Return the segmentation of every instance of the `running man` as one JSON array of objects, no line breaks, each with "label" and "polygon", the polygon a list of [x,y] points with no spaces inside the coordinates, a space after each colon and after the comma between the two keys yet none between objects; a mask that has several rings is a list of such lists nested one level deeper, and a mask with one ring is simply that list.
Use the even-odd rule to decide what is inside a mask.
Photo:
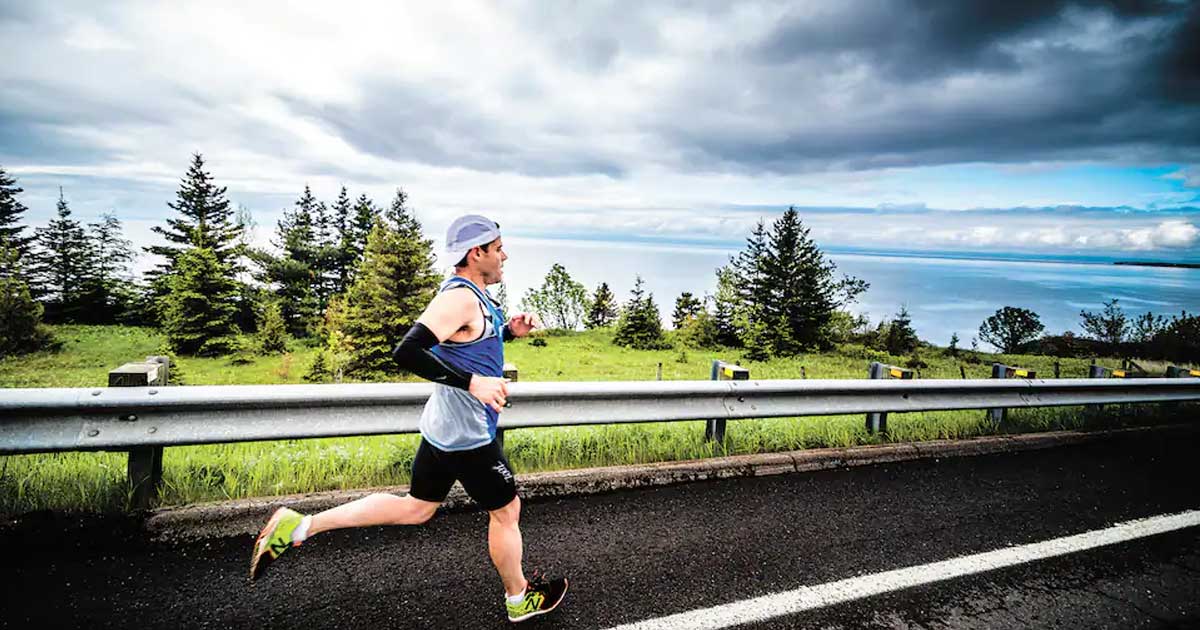
[{"label": "running man", "polygon": [[568,587],[566,578],[546,579],[532,574],[528,580],[522,569],[523,542],[518,524],[521,505],[513,473],[496,438],[498,415],[506,403],[507,390],[503,372],[503,341],[524,336],[540,324],[532,314],[518,314],[506,322],[498,307],[485,290],[487,285],[500,282],[506,257],[497,223],[475,214],[457,218],[448,229],[446,251],[450,260],[458,260],[454,275],[442,283],[440,290],[393,352],[399,366],[435,383],[434,391],[423,410],[419,426],[421,438],[413,465],[410,492],[406,497],[379,493],[309,516],[281,507],[267,521],[254,546],[249,575],[254,580],[282,553],[321,532],[334,529],[383,525],[415,525],[429,521],[457,479],[470,497],[489,512],[488,550],[505,589],[508,618],[515,623],[551,611],[560,603]]}]

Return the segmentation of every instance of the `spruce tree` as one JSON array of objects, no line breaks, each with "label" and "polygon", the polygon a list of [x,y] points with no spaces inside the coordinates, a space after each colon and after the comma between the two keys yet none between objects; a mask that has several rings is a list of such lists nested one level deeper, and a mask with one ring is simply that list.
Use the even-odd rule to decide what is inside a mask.
[{"label": "spruce tree", "polygon": [[717,342],[730,347],[737,347],[742,345],[742,331],[745,327],[745,319],[743,315],[743,303],[740,297],[736,270],[730,266],[726,266],[717,269],[717,287],[714,299],[714,314]]},{"label": "spruce tree", "polygon": [[349,285],[350,271],[356,260],[348,246],[349,231],[351,224],[353,206],[346,187],[342,186],[333,207],[332,225],[333,231],[328,244],[331,248],[329,272],[331,287],[331,295],[343,293]]},{"label": "spruce tree", "polygon": [[7,174],[4,169],[0,166],[0,247],[7,247],[13,250],[11,254],[15,261],[21,261],[28,253],[30,244],[34,236],[22,234],[26,226],[21,224],[23,213],[28,209],[16,198],[24,190],[17,186],[16,180]]},{"label": "spruce tree", "polygon": [[83,289],[83,301],[88,307],[82,318],[89,323],[110,324],[120,320],[136,299],[136,289],[130,277],[129,265],[135,256],[131,242],[123,237],[121,223],[113,212],[102,214],[100,223],[89,223],[90,258]]},{"label": "spruce tree", "polygon": [[[768,244],[766,228],[761,219],[752,234],[747,240],[747,247],[731,261],[730,267],[734,275],[734,285],[737,289],[741,309],[747,313],[757,313],[764,312],[773,306],[774,297],[768,270]],[[764,314],[761,318],[767,318]]]},{"label": "spruce tree", "polygon": [[165,238],[167,245],[154,245],[143,249],[148,252],[165,258],[158,266],[145,274],[148,284],[146,318],[158,324],[165,315],[166,304],[164,300],[171,289],[169,277],[176,269],[175,259],[184,252],[197,246],[211,250],[231,280],[244,272],[241,257],[245,252],[241,243],[244,225],[235,220],[235,212],[226,197],[226,187],[217,187],[210,173],[205,171],[202,154],[196,153],[176,192],[175,202],[168,202],[168,207],[176,211],[177,217],[168,218],[166,227],[156,225],[151,229]]},{"label": "spruce tree", "polygon": [[630,301],[623,307],[613,340],[614,344],[642,350],[663,349],[671,347],[664,336],[658,311],[653,299],[653,294],[646,294],[643,286],[644,282],[639,274],[636,278]]},{"label": "spruce tree", "polygon": [[851,277],[835,278],[836,265],[826,257],[809,235],[809,229],[803,225],[794,206],[790,208],[773,224],[763,267],[768,282],[772,289],[772,301],[757,313],[759,321],[765,322],[776,355],[792,355],[805,350],[826,348],[830,345],[829,324],[836,309],[852,301],[868,287],[864,281]]},{"label": "spruce tree", "polygon": [[318,202],[314,208],[313,231],[314,239],[311,245],[314,250],[311,263],[314,277],[313,286],[317,313],[323,312],[332,296],[336,293],[339,280],[340,250],[337,236],[334,232],[334,221],[325,202]]},{"label": "spruce tree", "polygon": [[320,248],[316,244],[316,229],[313,219],[318,203],[307,184],[304,191],[291,210],[284,210],[283,215],[277,223],[276,238],[273,243],[282,253],[277,255],[261,250],[252,251],[251,257],[261,270],[257,278],[269,287],[280,305],[288,333],[296,337],[306,337],[310,335],[320,313],[317,289]]},{"label": "spruce tree", "polygon": [[381,216],[381,212],[377,209],[372,201],[363,194],[355,202],[350,220],[342,234],[341,243],[342,257],[345,261],[345,268],[346,274],[345,285],[347,289],[354,279],[354,274],[360,265],[365,251],[367,239],[375,223]]},{"label": "spruce tree", "polygon": [[902,355],[913,351],[919,346],[919,340],[916,333],[911,324],[911,318],[906,307],[902,305],[889,327],[885,343],[886,350],[892,355]]},{"label": "spruce tree", "polygon": [[262,354],[280,354],[286,352],[288,337],[281,309],[278,303],[270,300],[264,307],[258,326],[259,349]]},{"label": "spruce tree", "polygon": [[50,221],[47,227],[35,229],[35,251],[33,255],[34,263],[31,273],[39,292],[44,296],[47,303],[47,320],[59,322],[78,322],[84,305],[82,300],[84,287],[88,279],[85,274],[94,255],[84,229],[80,223],[71,217],[71,212],[61,188],[57,208],[57,218]]},{"label": "spruce tree", "polygon": [[341,330],[330,330],[329,335],[344,334],[350,357],[345,371],[347,375],[367,378],[384,373],[396,373],[396,368],[391,352],[433,297],[440,282],[435,266],[431,240],[424,238],[420,224],[404,204],[406,197],[400,192],[388,213],[387,220],[377,222],[369,235],[363,261],[355,276],[355,280],[345,295],[345,315]]},{"label": "spruce tree", "polygon": [[702,303],[689,292],[684,292],[676,299],[675,308],[672,316],[673,326],[676,329],[682,329],[686,324],[688,319],[696,317],[703,309]]},{"label": "spruce tree", "polygon": [[54,345],[53,339],[49,331],[41,322],[44,307],[33,299],[21,271],[20,257],[15,247],[0,245],[0,358],[40,350]]},{"label": "spruce tree", "polygon": [[169,278],[170,291],[165,300],[164,332],[173,350],[183,355],[217,356],[229,353],[238,347],[237,335],[239,331],[234,321],[237,311],[237,285],[226,266],[220,262],[213,250],[201,247],[185,250],[177,255],[175,272]]},{"label": "spruce tree", "polygon": [[244,226],[235,220],[235,212],[226,197],[226,187],[217,187],[210,173],[206,172],[201,154],[196,153],[176,193],[176,200],[167,205],[178,213],[177,218],[167,218],[167,227],[155,226],[151,230],[167,239],[168,245],[147,246],[146,251],[161,256],[167,259],[149,276],[157,277],[171,273],[176,257],[191,247],[208,248],[230,273],[230,277],[241,271],[238,258],[241,254],[239,242]]},{"label": "spruce tree", "polygon": [[586,329],[590,329],[611,326],[617,318],[617,307],[615,297],[606,282],[602,282],[597,288],[590,302],[590,307],[584,323]]}]

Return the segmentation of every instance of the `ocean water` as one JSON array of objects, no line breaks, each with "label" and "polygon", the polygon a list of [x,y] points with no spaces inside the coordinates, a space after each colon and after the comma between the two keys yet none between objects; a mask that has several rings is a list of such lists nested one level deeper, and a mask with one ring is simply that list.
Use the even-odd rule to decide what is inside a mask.
[{"label": "ocean water", "polygon": [[[1200,312],[1200,269],[1189,269],[1119,266],[1104,261],[1036,260],[1004,260],[938,255],[847,253],[834,251],[828,254],[841,271],[862,278],[872,285],[850,310],[868,315],[874,323],[893,314],[905,304],[920,338],[943,345],[957,332],[961,347],[968,347],[983,320],[1003,306],[1017,306],[1037,312],[1048,332],[1080,331],[1080,310],[1099,311],[1107,300],[1115,298],[1129,315],[1136,316],[1148,311],[1168,315]],[[504,271],[510,306],[514,310],[527,289],[539,286],[550,266],[557,261],[592,292],[601,281],[607,282],[621,302],[628,299],[636,274],[642,276],[668,326],[675,299],[684,290],[700,296],[715,291],[715,269],[726,263],[736,250],[697,247],[554,240],[505,237],[505,248],[509,255]]]}]

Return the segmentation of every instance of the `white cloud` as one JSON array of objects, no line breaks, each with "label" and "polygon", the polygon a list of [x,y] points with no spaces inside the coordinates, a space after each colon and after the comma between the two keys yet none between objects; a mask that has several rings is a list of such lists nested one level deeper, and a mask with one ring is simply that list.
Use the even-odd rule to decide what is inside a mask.
[{"label": "white cloud", "polygon": [[1200,166],[1193,165],[1186,167],[1174,172],[1164,175],[1164,178],[1184,181],[1185,186],[1192,188],[1200,188]]}]

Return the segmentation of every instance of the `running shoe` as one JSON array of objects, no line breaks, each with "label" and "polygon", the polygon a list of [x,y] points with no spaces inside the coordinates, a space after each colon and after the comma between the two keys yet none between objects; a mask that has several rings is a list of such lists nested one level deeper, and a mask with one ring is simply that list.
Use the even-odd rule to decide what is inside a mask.
[{"label": "running shoe", "polygon": [[269,565],[290,547],[299,546],[300,543],[292,539],[292,533],[305,516],[295,511],[284,507],[276,510],[260,532],[253,548],[250,565],[250,579],[254,580],[261,576]]},{"label": "running shoe", "polygon": [[519,604],[507,604],[508,617],[511,622],[520,622],[532,617],[550,612],[561,602],[568,588],[568,582],[566,578],[547,579],[543,576],[535,572],[528,580],[524,601]]}]

